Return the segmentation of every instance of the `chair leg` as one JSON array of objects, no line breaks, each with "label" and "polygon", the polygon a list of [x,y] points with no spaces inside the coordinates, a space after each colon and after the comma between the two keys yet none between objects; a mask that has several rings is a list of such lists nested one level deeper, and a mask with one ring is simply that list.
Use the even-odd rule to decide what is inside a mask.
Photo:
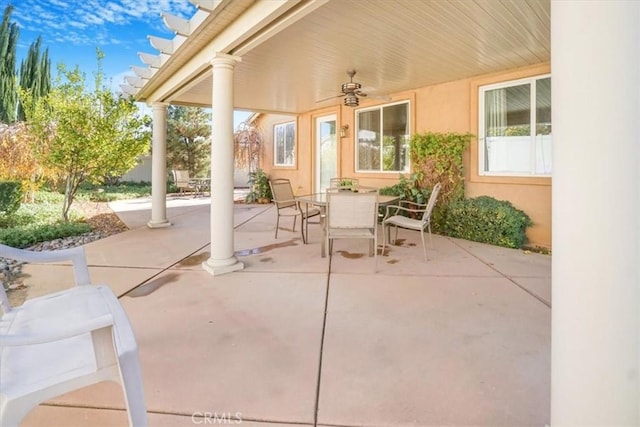
[{"label": "chair leg", "polygon": [[6,400],[1,402],[0,409],[0,425],[10,427],[18,427],[23,419],[36,405],[28,404],[28,402],[16,401],[11,401],[7,402]]},{"label": "chair leg", "polygon": [[420,234],[423,248],[423,252],[425,260],[426,261],[428,261],[428,259],[426,247],[424,237],[424,231],[422,230],[420,230]]},{"label": "chair leg", "polygon": [[383,243],[382,254],[384,254],[386,248],[387,238],[387,237],[389,233],[389,228],[387,225],[383,224]]},{"label": "chair leg", "polygon": [[122,384],[125,396],[130,426],[141,427],[147,426],[147,417],[142,378],[140,371],[138,352],[130,352],[125,355],[120,355],[119,362],[121,373]]},{"label": "chair leg", "polygon": [[305,232],[303,236],[303,243],[306,244],[305,235],[308,239],[308,230],[309,218],[307,217],[305,221],[304,217],[302,220],[305,225]]},{"label": "chair leg", "polygon": [[279,219],[280,215],[278,213],[277,218],[275,234],[275,238],[277,239],[278,235],[279,223]]},{"label": "chair leg", "polygon": [[[376,234],[372,242],[374,250],[374,273],[378,273],[378,268],[377,239],[377,234]],[[377,228],[377,226],[375,230],[374,228],[374,232],[377,233]]]},{"label": "chair leg", "polygon": [[[303,217],[301,220],[302,223],[301,224],[300,230],[302,238],[303,244],[306,244],[305,231],[305,221]],[[308,232],[308,224],[307,225],[307,234]],[[294,225],[295,223],[295,217],[294,219]],[[308,219],[307,222],[308,223]]]}]

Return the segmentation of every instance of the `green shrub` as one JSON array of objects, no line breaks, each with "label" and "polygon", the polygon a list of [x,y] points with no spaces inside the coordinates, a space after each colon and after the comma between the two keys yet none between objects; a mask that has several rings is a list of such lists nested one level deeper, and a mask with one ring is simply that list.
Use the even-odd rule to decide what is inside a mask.
[{"label": "green shrub", "polygon": [[488,196],[480,196],[480,197],[455,201],[448,206],[444,227],[444,232],[449,236],[511,248],[521,248],[526,242],[526,228],[533,223],[525,212],[517,209],[508,201],[500,201]]},{"label": "green shrub", "polygon": [[401,175],[398,183],[392,186],[381,188],[379,193],[382,195],[390,195],[399,196],[406,200],[423,204],[427,203],[429,197],[432,189],[422,188],[418,186],[419,175],[414,173],[408,178],[402,175]]},{"label": "green shrub", "polygon": [[250,190],[245,199],[245,203],[252,203],[259,202],[262,198],[271,202],[272,195],[269,183],[269,176],[260,168],[255,171],[249,173],[249,178],[248,182]]},{"label": "green shrub", "polygon": [[431,188],[438,183],[442,184],[437,203],[446,208],[451,202],[464,198],[464,179],[463,154],[474,135],[467,133],[463,134],[452,132],[445,133],[431,132],[413,134],[410,141],[410,149],[411,167],[417,177],[416,186],[421,187]]},{"label": "green shrub", "polygon": [[148,196],[151,194],[151,184],[142,182],[136,183],[123,182],[115,185],[94,185],[86,183],[80,186],[77,195],[78,198],[95,202],[110,202],[112,201],[136,198]]},{"label": "green shrub", "polygon": [[23,196],[22,187],[20,182],[10,181],[0,182],[0,213],[9,216],[16,212],[20,207]]},{"label": "green shrub", "polygon": [[58,222],[60,223],[32,226],[23,226],[4,229],[0,229],[0,243],[17,248],[22,248],[27,247],[39,242],[47,241],[70,236],[77,236],[91,231],[91,227],[87,223],[75,222]]}]

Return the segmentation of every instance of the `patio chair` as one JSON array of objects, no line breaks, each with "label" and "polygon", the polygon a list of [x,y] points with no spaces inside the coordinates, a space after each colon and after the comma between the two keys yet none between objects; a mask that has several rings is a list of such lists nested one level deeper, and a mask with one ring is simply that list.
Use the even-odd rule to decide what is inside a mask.
[{"label": "patio chair", "polygon": [[172,178],[175,184],[178,189],[179,193],[188,192],[198,192],[197,182],[190,178],[189,170],[177,170],[173,169],[175,170],[171,170]]},{"label": "patio chair", "polygon": [[327,189],[327,205],[325,227],[326,246],[331,256],[334,239],[370,239],[369,256],[373,255],[377,271],[377,233],[378,191],[357,192],[347,191],[339,191],[335,189]]},{"label": "patio chair", "polygon": [[277,218],[275,234],[277,240],[280,216],[293,217],[293,230],[295,233],[296,218],[301,217],[301,232],[303,243],[307,243],[309,217],[310,218],[321,215],[320,207],[312,206],[308,206],[302,207],[299,201],[295,199],[290,181],[289,179],[280,178],[269,180],[269,184],[272,194],[272,198],[277,210]]},{"label": "patio chair", "polygon": [[[431,215],[441,188],[441,184],[437,183],[432,190],[427,204],[421,204],[405,200],[401,200],[398,205],[393,205],[387,206],[385,216],[383,220],[384,233],[383,252],[390,237],[390,227],[395,226],[395,235],[393,243],[397,240],[398,227],[402,228],[419,231],[422,243],[425,261],[428,261],[427,251],[424,239],[424,230],[427,229],[429,233],[430,245],[433,248],[430,223]],[[406,212],[418,218],[411,218],[400,214],[400,212]],[[395,213],[390,216],[391,211]]]},{"label": "patio chair", "polygon": [[42,263],[72,261],[76,286],[64,290],[28,300],[19,307],[11,307],[2,283],[0,283],[0,306],[2,310],[0,321],[0,426],[18,426],[22,420],[36,405],[66,393],[101,381],[112,381],[120,383],[123,389],[130,426],[147,426],[147,417],[136,340],[126,315],[118,300],[108,286],[91,284],[83,248],[79,247],[51,252],[33,252],[0,245],[0,256],[20,261]]}]

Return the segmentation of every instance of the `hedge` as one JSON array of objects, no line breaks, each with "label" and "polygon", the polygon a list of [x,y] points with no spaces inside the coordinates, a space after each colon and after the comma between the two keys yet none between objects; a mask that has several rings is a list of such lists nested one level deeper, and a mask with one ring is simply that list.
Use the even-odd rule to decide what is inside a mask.
[{"label": "hedge", "polygon": [[452,203],[448,206],[444,227],[446,235],[453,237],[511,248],[521,248],[526,242],[526,228],[533,223],[526,213],[516,208],[509,201],[500,201],[488,196],[479,196],[481,197],[459,200]]},{"label": "hedge", "polygon": [[22,187],[20,182],[10,181],[0,181],[0,213],[9,216],[16,212],[20,207],[23,196]]}]

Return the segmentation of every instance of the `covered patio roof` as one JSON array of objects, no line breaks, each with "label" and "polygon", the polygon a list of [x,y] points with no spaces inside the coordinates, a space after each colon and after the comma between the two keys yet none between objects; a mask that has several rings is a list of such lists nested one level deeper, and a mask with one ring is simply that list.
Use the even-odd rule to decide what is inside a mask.
[{"label": "covered patio roof", "polygon": [[354,1],[346,0],[288,0],[268,2],[250,0],[212,1],[193,1],[200,8],[189,21],[165,17],[165,23],[178,32],[173,40],[167,41],[151,37],[151,44],[162,52],[156,57],[141,55],[149,65],[146,69],[134,67],[140,78],[131,79],[137,87],[130,89],[138,100],[210,107],[212,103],[212,69],[209,61],[216,51],[242,57],[234,71],[234,108],[239,109],[297,114],[342,102],[339,88],[348,79],[346,69],[356,69],[356,79],[370,95],[385,95],[491,72],[550,61],[550,4],[549,0],[505,1],[427,1],[401,0],[392,2],[385,0]]}]

